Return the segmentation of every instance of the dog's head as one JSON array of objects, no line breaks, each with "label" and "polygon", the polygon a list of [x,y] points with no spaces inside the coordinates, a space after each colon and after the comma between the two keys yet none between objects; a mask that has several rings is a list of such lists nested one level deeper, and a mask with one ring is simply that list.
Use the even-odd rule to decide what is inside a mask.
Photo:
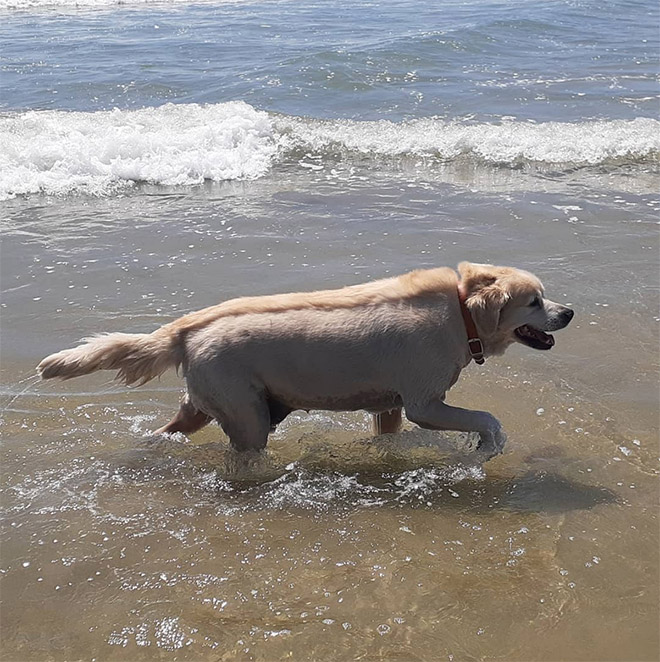
[{"label": "dog's head", "polygon": [[567,326],[575,313],[572,309],[545,298],[543,285],[537,277],[528,272],[514,268],[463,262],[458,265],[462,288],[466,296],[466,305],[473,318],[487,354],[501,354],[512,342],[518,342],[538,350],[549,350],[554,344],[554,337],[547,332],[559,330]]}]

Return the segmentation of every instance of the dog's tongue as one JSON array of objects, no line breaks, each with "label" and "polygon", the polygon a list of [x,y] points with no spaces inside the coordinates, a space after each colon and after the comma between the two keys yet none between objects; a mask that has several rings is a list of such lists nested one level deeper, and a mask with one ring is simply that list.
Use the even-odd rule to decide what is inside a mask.
[{"label": "dog's tongue", "polygon": [[553,346],[555,342],[553,336],[536,329],[527,325],[522,325],[524,326],[518,328],[521,334],[532,338],[549,347]]}]

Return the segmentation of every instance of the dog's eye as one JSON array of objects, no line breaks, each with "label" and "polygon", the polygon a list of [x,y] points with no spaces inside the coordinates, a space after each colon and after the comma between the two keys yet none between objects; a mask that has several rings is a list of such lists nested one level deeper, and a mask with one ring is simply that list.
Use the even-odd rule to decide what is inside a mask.
[{"label": "dog's eye", "polygon": [[541,307],[542,303],[541,302],[541,298],[537,296],[533,300],[529,305],[531,306],[529,307]]}]

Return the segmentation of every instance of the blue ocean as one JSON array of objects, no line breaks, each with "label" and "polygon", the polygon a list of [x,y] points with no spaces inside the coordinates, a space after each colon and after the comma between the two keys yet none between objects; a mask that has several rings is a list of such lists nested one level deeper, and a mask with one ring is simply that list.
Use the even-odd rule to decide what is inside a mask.
[{"label": "blue ocean", "polygon": [[657,163],[660,147],[657,76],[658,6],[655,2],[625,0],[604,4],[595,1],[345,2],[119,2],[112,0],[2,0],[2,98],[0,104],[0,195],[6,198],[34,193],[111,195],[135,184],[183,185],[274,177],[285,167],[322,171],[330,178],[334,169],[372,163],[376,168],[395,167],[412,159],[429,164],[468,163],[495,169],[549,167],[553,169],[647,167]]}]

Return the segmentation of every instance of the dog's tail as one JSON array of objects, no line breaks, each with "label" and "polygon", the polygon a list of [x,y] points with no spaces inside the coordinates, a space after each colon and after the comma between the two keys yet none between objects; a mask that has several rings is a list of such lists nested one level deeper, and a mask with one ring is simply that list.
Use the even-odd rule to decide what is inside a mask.
[{"label": "dog's tail", "polygon": [[118,370],[117,379],[128,385],[134,384],[141,385],[162,374],[170,368],[179,366],[183,357],[183,350],[179,335],[166,327],[162,327],[150,334],[108,333],[82,339],[82,344],[76,347],[58,352],[43,359],[36,369],[42,379],[58,378],[64,380],[102,370]]}]

